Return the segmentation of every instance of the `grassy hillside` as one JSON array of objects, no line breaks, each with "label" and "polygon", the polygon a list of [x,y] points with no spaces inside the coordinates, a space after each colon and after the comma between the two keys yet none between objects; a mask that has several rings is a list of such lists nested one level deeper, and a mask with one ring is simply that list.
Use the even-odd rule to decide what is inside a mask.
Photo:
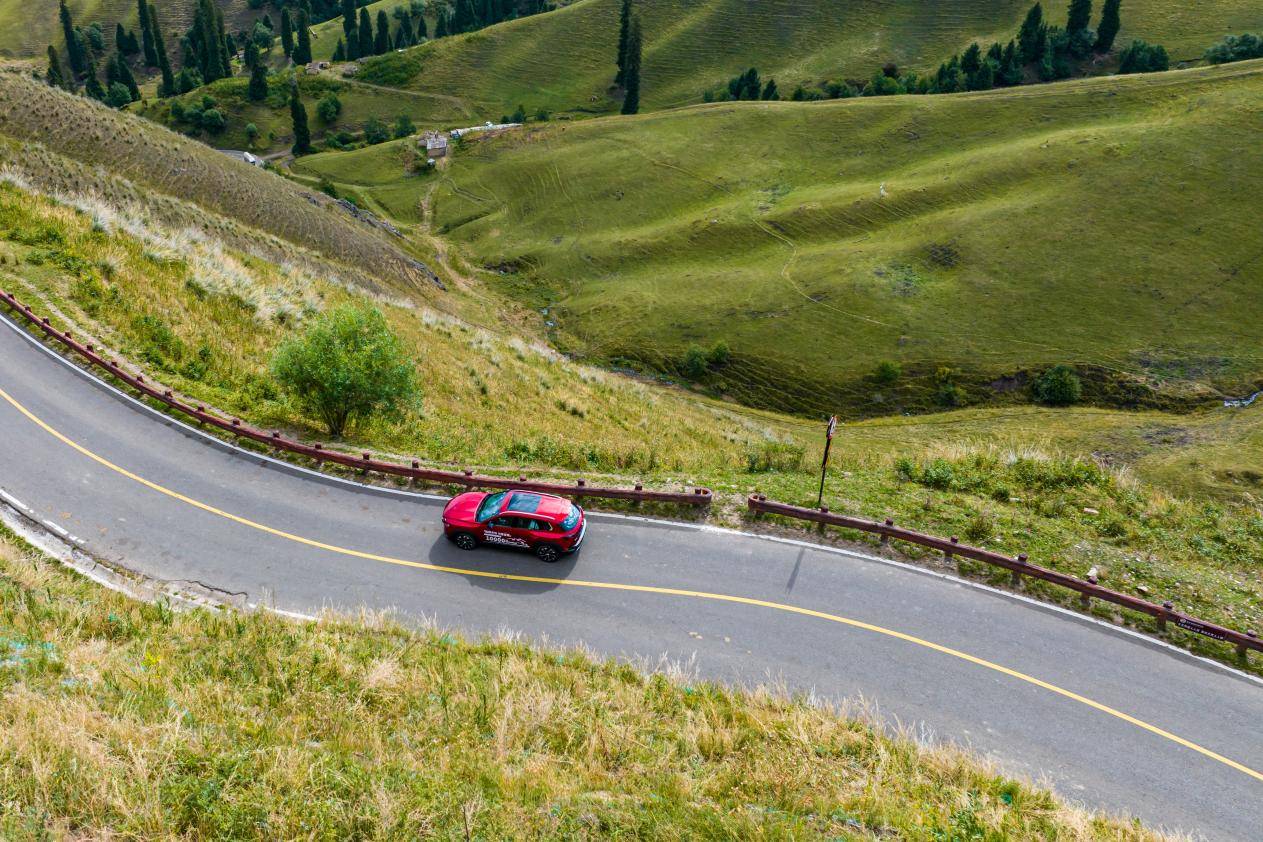
[{"label": "grassy hillside", "polygon": [[954,749],[921,747],[909,736],[889,737],[867,722],[772,691],[736,692],[671,671],[650,674],[578,651],[542,651],[510,637],[468,642],[438,630],[414,631],[383,617],[296,622],[268,615],[205,610],[175,613],[168,605],[138,603],[59,568],[0,531],[0,782],[0,836],[12,840],[59,838],[479,838],[984,838],[1090,840],[1158,840],[1138,824],[1081,812],[1038,788],[1001,777],[974,758]]},{"label": "grassy hillside", "polygon": [[[221,230],[226,222],[265,233],[318,254],[340,266],[339,274],[371,283],[384,282],[424,292],[432,288],[427,271],[406,249],[402,240],[364,222],[357,221],[323,195],[297,187],[292,182],[227,157],[204,145],[170,132],[136,116],[109,110],[83,97],[69,95],[14,73],[0,73],[0,154],[9,166],[26,172],[31,179],[75,190],[137,189],[156,212],[167,199],[192,204],[215,217],[214,225]],[[51,156],[71,161],[69,166],[43,158]]]},{"label": "grassy hillside", "polygon": [[[1263,276],[1254,227],[1263,172],[1256,136],[1263,125],[1263,62],[1221,68],[1092,80],[975,95],[867,99],[818,104],[728,104],[538,128],[475,144],[457,155],[428,199],[434,225],[487,267],[492,284],[547,312],[561,346],[590,357],[693,378],[710,390],[755,405],[803,413],[879,414],[970,402],[1026,400],[1030,376],[1057,362],[1080,368],[1089,400],[1119,405],[1156,404],[1251,390],[1262,377],[1263,300],[1256,293]],[[400,181],[397,151],[387,147],[303,159],[302,170],[360,188],[402,219],[414,218],[430,184]],[[689,347],[709,349],[721,341],[731,350],[727,361],[690,366]],[[882,379],[876,369],[884,360],[899,365]]]},{"label": "grassy hillside", "polygon": [[[926,71],[974,40],[1010,39],[1031,3],[1026,0],[960,0],[950,3],[926,3],[913,0],[763,0],[755,4],[741,0],[642,0],[637,4],[645,26],[643,108],[654,109],[699,102],[702,94],[750,65],[779,80],[782,92],[798,83],[850,77],[865,79],[887,61]],[[523,103],[530,114],[539,108],[572,113],[608,112],[617,106],[609,94],[616,48],[618,0],[583,0],[557,12],[502,25],[470,35],[446,39],[368,62],[363,70],[366,81],[458,96],[491,119]],[[1120,45],[1137,36],[1167,45],[1176,57],[1199,57],[1207,46],[1229,31],[1263,28],[1263,8],[1249,0],[1218,0],[1193,6],[1168,0],[1129,0],[1124,10]],[[1063,4],[1044,4],[1055,21],[1064,20]],[[336,35],[325,45],[331,54]]]},{"label": "grassy hillside", "polygon": [[[49,44],[64,47],[58,11],[58,0],[0,0],[0,56],[43,58]],[[76,25],[101,24],[107,47],[112,51],[115,24],[121,21],[127,29],[135,29],[139,35],[136,0],[66,0]],[[172,61],[178,63],[180,59],[178,41],[191,24],[196,7],[196,0],[156,0],[160,22]],[[249,9],[248,0],[216,0],[217,5],[223,10],[226,28],[231,32],[244,28],[264,11]]]}]

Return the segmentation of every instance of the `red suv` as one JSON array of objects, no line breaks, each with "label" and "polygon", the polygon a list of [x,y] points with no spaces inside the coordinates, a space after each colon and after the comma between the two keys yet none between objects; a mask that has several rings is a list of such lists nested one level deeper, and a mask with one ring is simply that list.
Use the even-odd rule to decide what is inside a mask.
[{"label": "red suv", "polygon": [[564,554],[578,550],[587,528],[583,510],[562,497],[527,491],[510,490],[491,493],[467,492],[454,497],[445,507],[442,517],[445,535],[463,550],[471,550],[484,543],[532,550],[544,562],[555,562]]}]

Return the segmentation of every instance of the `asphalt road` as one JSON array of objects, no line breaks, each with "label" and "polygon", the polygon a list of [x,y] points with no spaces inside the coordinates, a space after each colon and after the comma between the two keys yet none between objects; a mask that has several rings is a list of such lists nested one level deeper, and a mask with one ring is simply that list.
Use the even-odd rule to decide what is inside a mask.
[{"label": "asphalt road", "polygon": [[117,395],[32,342],[5,320],[0,320],[0,488],[83,540],[96,555],[158,579],[201,582],[286,610],[311,613],[324,607],[390,609],[476,634],[509,629],[556,643],[583,643],[608,656],[688,661],[701,676],[741,684],[777,682],[830,699],[862,697],[887,717],[992,757],[1009,773],[1044,780],[1075,802],[1141,817],[1146,823],[1215,839],[1263,840],[1263,684],[1128,632],[937,574],[845,552],[704,527],[593,514],[582,553],[554,565],[498,549],[459,552],[441,537],[439,500],[318,478],[230,449]]}]

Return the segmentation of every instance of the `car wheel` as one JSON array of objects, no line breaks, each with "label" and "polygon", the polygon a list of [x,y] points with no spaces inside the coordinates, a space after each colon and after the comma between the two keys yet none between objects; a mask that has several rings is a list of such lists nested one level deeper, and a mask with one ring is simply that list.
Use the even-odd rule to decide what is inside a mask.
[{"label": "car wheel", "polygon": [[542,544],[536,548],[536,554],[541,561],[548,563],[556,562],[560,556],[559,550],[554,546],[550,544]]},{"label": "car wheel", "polygon": [[457,534],[453,537],[453,541],[459,549],[467,551],[475,549],[479,543],[473,534],[462,532]]}]

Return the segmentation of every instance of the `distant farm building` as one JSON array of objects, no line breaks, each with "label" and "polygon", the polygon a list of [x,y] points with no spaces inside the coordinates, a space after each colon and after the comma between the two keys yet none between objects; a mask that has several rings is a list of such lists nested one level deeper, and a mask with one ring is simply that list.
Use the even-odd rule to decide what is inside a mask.
[{"label": "distant farm building", "polygon": [[448,137],[442,133],[432,132],[426,135],[425,139],[427,156],[432,159],[444,157],[448,154]]}]

